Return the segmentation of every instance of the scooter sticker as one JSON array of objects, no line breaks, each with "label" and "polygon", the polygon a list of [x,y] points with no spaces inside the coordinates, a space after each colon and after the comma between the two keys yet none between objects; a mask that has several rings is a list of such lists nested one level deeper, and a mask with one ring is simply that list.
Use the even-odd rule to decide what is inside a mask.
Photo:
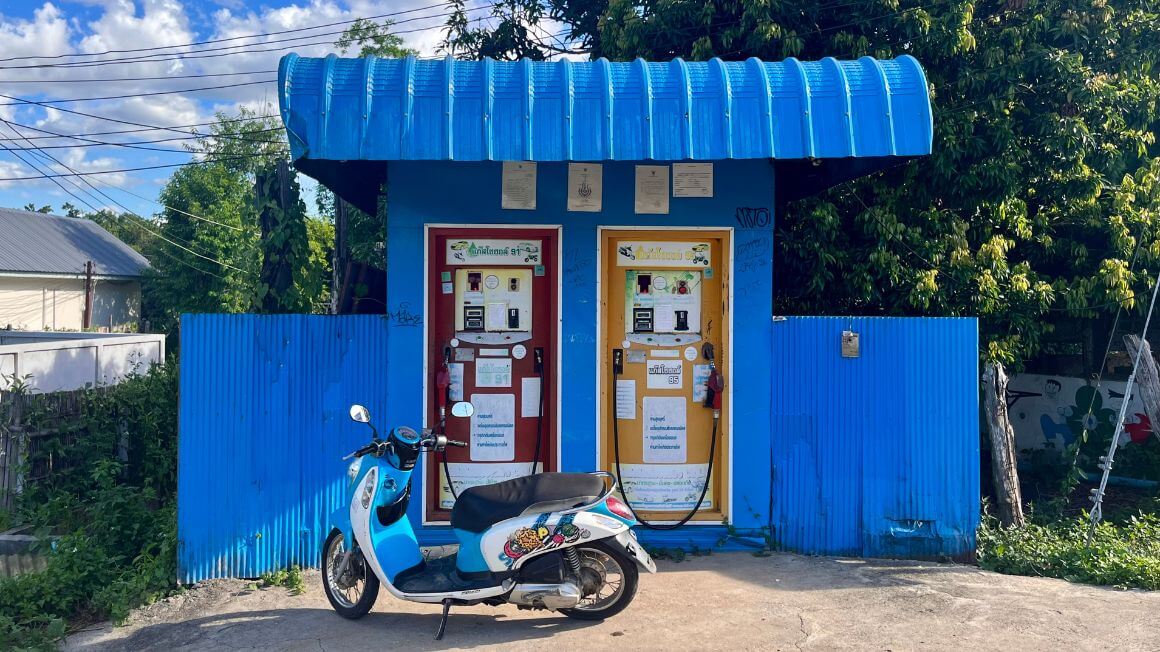
[{"label": "scooter sticker", "polygon": [[510,535],[499,558],[506,566],[511,567],[517,559],[533,552],[540,552],[556,548],[590,536],[589,530],[574,525],[575,514],[566,514],[553,527],[546,524],[550,514],[541,514],[531,527],[523,527],[516,530]]}]

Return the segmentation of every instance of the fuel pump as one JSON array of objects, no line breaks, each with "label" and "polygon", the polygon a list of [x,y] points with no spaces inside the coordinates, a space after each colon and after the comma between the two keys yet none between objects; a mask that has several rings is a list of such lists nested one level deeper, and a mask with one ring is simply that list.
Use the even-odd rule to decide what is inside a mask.
[{"label": "fuel pump", "polygon": [[610,352],[605,418],[608,456],[604,463],[619,476],[624,497],[644,526],[656,529],[675,529],[693,520],[715,522],[726,514],[728,467],[714,468],[728,453],[727,444],[728,414],[724,408],[725,368],[729,363],[718,355],[728,349],[729,333],[719,325],[728,323],[728,234],[673,230],[654,232],[613,232],[604,236],[601,247],[606,263],[602,285],[605,318],[603,350]]},{"label": "fuel pump", "polygon": [[428,366],[434,368],[428,410],[430,420],[441,420],[449,402],[468,401],[475,407],[472,418],[447,422],[448,436],[469,442],[466,449],[445,449],[442,454],[428,456],[428,476],[437,482],[434,492],[428,487],[425,496],[425,519],[436,522],[448,519],[450,509],[464,488],[501,481],[552,469],[551,460],[555,459],[555,385],[549,369],[558,339],[558,266],[549,254],[557,249],[558,231],[551,229],[440,228],[431,228],[428,288]]}]

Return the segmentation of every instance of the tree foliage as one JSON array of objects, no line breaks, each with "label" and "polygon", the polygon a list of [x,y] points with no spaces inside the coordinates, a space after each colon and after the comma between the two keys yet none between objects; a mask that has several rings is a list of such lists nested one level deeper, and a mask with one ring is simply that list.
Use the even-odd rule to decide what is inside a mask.
[{"label": "tree foliage", "polygon": [[357,56],[362,57],[372,56],[401,58],[411,55],[416,55],[418,51],[406,47],[403,38],[390,32],[393,22],[388,20],[379,23],[363,18],[358,18],[343,32],[335,44],[342,55],[357,47]]},{"label": "tree foliage", "polygon": [[934,154],[783,207],[776,218],[775,309],[782,314],[978,315],[987,358],[1018,366],[1039,351],[1043,339],[1062,320],[1109,318],[1121,306],[1138,312],[1147,306],[1135,296],[1148,290],[1160,264],[1160,162],[1155,137],[1160,116],[1160,9],[1142,0],[869,0],[862,2],[771,3],[764,0],[507,0],[496,7],[488,27],[471,26],[462,11],[449,19],[445,47],[474,56],[543,58],[552,53],[546,18],[565,27],[553,31],[568,47],[611,59],[768,59],[913,55],[925,66],[934,112]]}]

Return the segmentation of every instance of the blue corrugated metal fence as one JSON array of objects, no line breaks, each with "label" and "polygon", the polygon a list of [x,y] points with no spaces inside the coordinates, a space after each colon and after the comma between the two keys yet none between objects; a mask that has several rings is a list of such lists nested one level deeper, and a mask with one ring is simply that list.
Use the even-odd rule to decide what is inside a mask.
[{"label": "blue corrugated metal fence", "polygon": [[366,427],[348,420],[349,404],[363,402],[377,418],[386,414],[385,378],[386,318],[379,316],[235,315],[185,315],[182,324],[178,489],[178,578],[186,584],[214,577],[251,577],[292,564],[316,566],[329,514],[341,501],[345,467],[340,457],[367,441]]},{"label": "blue corrugated metal fence", "polygon": [[[780,547],[805,553],[916,558],[967,556],[973,550],[979,515],[979,437],[977,320],[965,318],[891,318],[791,317],[773,324],[773,380],[772,412],[773,534]],[[860,357],[842,358],[840,342],[845,329],[859,333]]]}]

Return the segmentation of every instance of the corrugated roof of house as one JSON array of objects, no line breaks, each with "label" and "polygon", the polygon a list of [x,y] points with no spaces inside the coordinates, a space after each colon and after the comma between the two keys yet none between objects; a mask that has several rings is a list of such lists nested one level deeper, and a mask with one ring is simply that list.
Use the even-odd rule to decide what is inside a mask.
[{"label": "corrugated roof of house", "polygon": [[83,274],[87,260],[93,262],[95,276],[140,276],[149,266],[148,260],[93,221],[0,207],[0,272],[16,272],[70,274]]}]

